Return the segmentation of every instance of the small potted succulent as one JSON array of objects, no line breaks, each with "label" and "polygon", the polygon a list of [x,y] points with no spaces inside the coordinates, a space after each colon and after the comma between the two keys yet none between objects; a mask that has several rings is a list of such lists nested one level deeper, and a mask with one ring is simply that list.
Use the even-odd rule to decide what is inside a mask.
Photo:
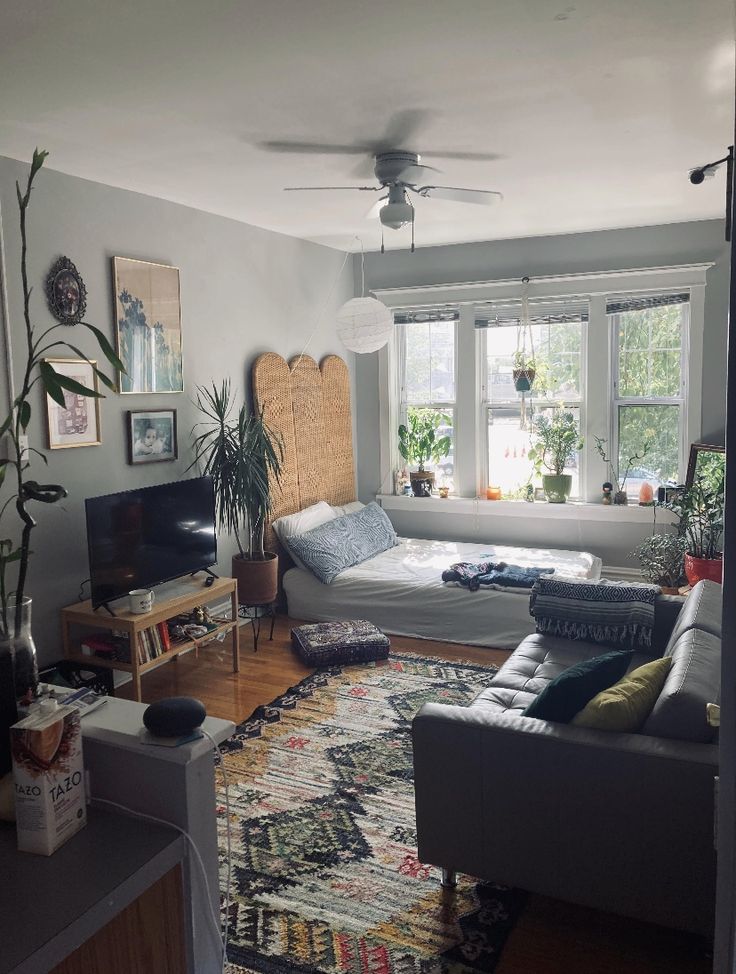
[{"label": "small potted succulent", "polygon": [[711,481],[706,481],[702,478],[695,479],[693,484],[664,506],[675,513],[679,519],[678,533],[684,539],[685,547],[684,570],[690,586],[705,578],[721,584],[723,569],[723,554],[721,548],[723,533],[725,495],[724,490],[724,477],[720,476]]},{"label": "small potted succulent", "polygon": [[521,392],[527,392],[531,390],[536,374],[536,364],[533,355],[528,355],[523,351],[517,350],[514,355],[512,370],[512,377],[516,391]]},{"label": "small potted succulent", "polygon": [[684,536],[671,534],[653,534],[641,542],[631,554],[639,560],[641,574],[646,581],[659,586],[665,594],[677,594],[684,575],[683,564],[687,546]]},{"label": "small potted succulent", "polygon": [[413,495],[419,497],[428,496],[434,486],[435,477],[434,472],[425,470],[425,464],[431,461],[438,463],[448,455],[451,445],[450,436],[440,434],[440,427],[449,425],[451,421],[449,417],[432,409],[410,407],[407,416],[407,423],[399,425],[399,453],[410,464],[417,464],[418,470],[409,472]]},{"label": "small potted succulent", "polygon": [[532,426],[532,447],[527,454],[538,475],[542,474],[542,481],[545,494],[549,503],[565,503],[570,494],[572,483],[572,476],[564,473],[564,469],[572,460],[576,452],[582,448],[583,443],[574,414],[561,405],[555,408],[551,418],[543,414],[534,419]]}]

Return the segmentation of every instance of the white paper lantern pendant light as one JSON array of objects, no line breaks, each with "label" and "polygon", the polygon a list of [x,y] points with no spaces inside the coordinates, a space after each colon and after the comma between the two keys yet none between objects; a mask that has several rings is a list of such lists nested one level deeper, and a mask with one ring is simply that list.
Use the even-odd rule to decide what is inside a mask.
[{"label": "white paper lantern pendant light", "polygon": [[393,315],[390,309],[375,298],[365,296],[364,254],[361,246],[362,297],[351,299],[342,305],[337,314],[337,335],[347,349],[359,354],[371,353],[378,350],[386,345],[394,328]]}]

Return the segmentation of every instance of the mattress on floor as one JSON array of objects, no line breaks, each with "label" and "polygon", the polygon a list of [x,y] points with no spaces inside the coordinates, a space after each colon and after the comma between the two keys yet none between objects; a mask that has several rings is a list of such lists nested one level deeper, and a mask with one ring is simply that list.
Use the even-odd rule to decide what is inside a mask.
[{"label": "mattress on floor", "polygon": [[527,548],[415,539],[400,539],[399,545],[341,573],[330,585],[323,584],[307,570],[294,568],[285,573],[284,582],[290,618],[310,621],[329,621],[354,618],[368,619],[387,633],[506,649],[514,649],[523,637],[535,631],[534,621],[529,614],[529,593],[482,588],[476,592],[441,582],[442,571],[457,562],[503,561],[526,567],[547,567],[566,577],[596,580],[601,574],[602,561],[591,553],[559,549]]}]

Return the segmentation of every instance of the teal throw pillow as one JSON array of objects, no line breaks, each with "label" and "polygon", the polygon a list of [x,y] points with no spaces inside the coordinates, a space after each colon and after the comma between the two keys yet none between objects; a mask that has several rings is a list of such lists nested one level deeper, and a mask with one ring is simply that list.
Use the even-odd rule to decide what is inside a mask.
[{"label": "teal throw pillow", "polygon": [[624,675],[632,660],[633,651],[626,652],[610,652],[575,664],[562,672],[553,680],[546,687],[524,711],[522,715],[568,724],[578,712],[583,709],[592,698],[615,683]]}]

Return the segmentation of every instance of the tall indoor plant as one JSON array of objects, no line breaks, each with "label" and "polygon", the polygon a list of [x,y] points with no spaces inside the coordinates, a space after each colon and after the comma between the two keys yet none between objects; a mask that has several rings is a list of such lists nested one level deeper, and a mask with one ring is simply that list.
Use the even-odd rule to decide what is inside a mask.
[{"label": "tall indoor plant", "polygon": [[[36,525],[32,512],[34,503],[52,504],[67,496],[66,490],[59,484],[41,484],[28,476],[31,454],[44,463],[48,462],[44,454],[33,448],[26,448],[26,436],[32,413],[32,391],[37,385],[62,407],[66,408],[64,391],[91,397],[101,397],[99,392],[55,371],[43,357],[53,349],[66,348],[89,363],[100,380],[113,391],[116,387],[115,381],[98,369],[78,347],[53,335],[58,329],[70,327],[58,323],[41,330],[32,322],[28,270],[27,216],[34,182],[49,153],[35,149],[25,190],[16,183],[20,225],[21,247],[20,272],[22,289],[25,354],[21,383],[8,414],[0,425],[0,435],[7,443],[5,457],[0,460],[0,487],[12,490],[0,507],[1,534],[0,547],[0,723],[6,722],[14,709],[14,700],[35,689],[37,681],[37,668],[35,650],[30,630],[31,599],[26,595],[27,574],[31,552],[31,534]],[[109,341],[99,329],[85,322],[80,324],[93,334],[103,354],[116,372],[125,371]],[[20,534],[7,523],[13,507],[20,521]],[[0,746],[0,774],[4,769],[5,754]],[[5,734],[0,726],[0,737],[4,746]]]},{"label": "tall indoor plant", "polygon": [[543,414],[535,418],[532,427],[532,446],[528,453],[528,458],[534,465],[537,475],[542,474],[543,489],[549,503],[565,503],[570,493],[572,485],[572,476],[564,473],[565,467],[570,463],[576,452],[582,448],[583,442],[573,413],[560,405],[554,409],[551,417]]},{"label": "tall indoor plant", "polygon": [[722,579],[723,561],[721,546],[723,535],[724,507],[725,499],[723,475],[712,481],[696,478],[691,486],[664,506],[675,513],[679,519],[678,533],[685,541],[684,569],[688,582],[692,585],[704,578],[720,583]]},{"label": "tall indoor plant", "polygon": [[203,474],[213,476],[219,527],[234,535],[239,551],[232,558],[232,573],[238,584],[240,603],[251,605],[266,605],[276,601],[278,590],[278,557],[276,553],[267,551],[264,544],[266,524],[272,510],[272,488],[280,482],[283,458],[282,443],[265,423],[262,413],[251,413],[244,403],[234,415],[234,399],[229,382],[226,378],[221,384],[198,388],[196,404],[205,417],[192,431],[203,428],[193,441],[195,460]]},{"label": "tall indoor plant", "polygon": [[450,436],[440,435],[439,428],[450,423],[449,417],[432,409],[410,407],[407,414],[407,423],[399,425],[399,451],[404,460],[411,464],[417,463],[418,470],[409,472],[414,494],[421,495],[416,486],[421,480],[429,480],[432,485],[434,482],[434,472],[425,470],[425,464],[431,461],[438,463],[449,454],[451,443]]}]

